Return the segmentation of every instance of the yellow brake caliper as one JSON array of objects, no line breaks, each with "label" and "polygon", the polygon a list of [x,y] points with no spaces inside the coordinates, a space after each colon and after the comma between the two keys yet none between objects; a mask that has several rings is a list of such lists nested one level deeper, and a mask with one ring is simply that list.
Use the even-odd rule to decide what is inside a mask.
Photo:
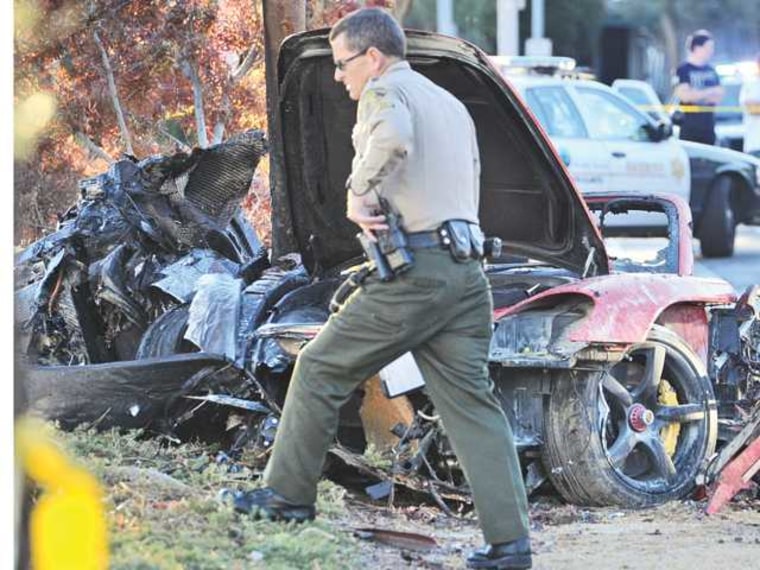
[{"label": "yellow brake caliper", "polygon": [[[678,438],[681,427],[678,422],[673,422],[660,429],[660,438],[668,455],[671,457],[675,454]],[[679,405],[677,394],[670,383],[666,380],[661,380],[658,387],[658,404],[668,406],[675,406]]]}]

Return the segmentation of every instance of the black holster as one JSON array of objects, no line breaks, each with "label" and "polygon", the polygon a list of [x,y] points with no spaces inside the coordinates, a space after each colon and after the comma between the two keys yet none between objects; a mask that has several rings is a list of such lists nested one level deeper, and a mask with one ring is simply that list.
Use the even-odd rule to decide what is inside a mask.
[{"label": "black holster", "polygon": [[388,202],[383,197],[379,198],[380,209],[377,213],[385,216],[388,229],[373,232],[377,241],[373,242],[363,233],[356,234],[368,260],[373,262],[378,273],[378,278],[382,281],[390,281],[397,275],[409,270],[414,264],[414,259],[408,244],[407,236],[402,226],[402,219],[401,215],[393,211]]},{"label": "black holster", "polygon": [[337,289],[331,298],[329,305],[330,312],[334,313],[338,312],[348,298],[353,292],[357,288],[362,284],[373,269],[368,263],[364,263],[356,268],[349,271],[346,278]]}]

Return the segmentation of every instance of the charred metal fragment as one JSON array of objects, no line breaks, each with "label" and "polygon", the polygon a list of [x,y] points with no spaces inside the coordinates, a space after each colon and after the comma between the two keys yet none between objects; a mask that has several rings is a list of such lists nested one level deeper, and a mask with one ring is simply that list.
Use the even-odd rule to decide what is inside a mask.
[{"label": "charred metal fragment", "polygon": [[200,371],[223,369],[228,363],[221,357],[205,354],[192,354],[148,360],[97,364],[82,367],[74,366],[29,367],[20,369],[31,407],[48,419],[60,422],[65,429],[84,423],[98,422],[99,427],[105,428],[116,426],[127,428],[145,428],[162,416],[169,400],[181,393],[186,382]]},{"label": "charred metal fragment", "polygon": [[[82,364],[134,358],[147,326],[178,303],[190,302],[197,291],[200,274],[217,273],[256,278],[268,262],[265,249],[239,211],[239,200],[249,189],[258,161],[267,148],[261,131],[250,131],[216,146],[168,156],[158,156],[139,161],[129,157],[112,164],[107,172],[80,182],[80,200],[61,217],[57,231],[35,243],[16,256],[16,324],[24,334],[23,347],[33,361],[42,364]],[[223,352],[231,358],[235,358],[234,339]],[[186,268],[198,263],[194,274]]]},{"label": "charred metal fragment", "polygon": [[497,324],[493,334],[489,351],[489,361],[502,363],[502,366],[528,368],[532,367],[547,368],[571,368],[576,364],[577,353],[588,344],[583,342],[573,341],[568,338],[574,324],[582,320],[588,313],[588,301],[579,297],[545,308],[538,307],[503,318]]},{"label": "charred metal fragment", "polygon": [[760,400],[760,286],[755,285],[748,288],[733,307],[712,309],[710,325],[710,351],[708,357],[708,373],[714,380],[716,395],[719,402],[719,415],[723,418],[721,438],[730,440],[742,426],[741,421],[734,420],[737,408],[747,410],[756,402]]},{"label": "charred metal fragment", "polygon": [[[443,482],[420,475],[413,475],[401,473],[389,473],[385,470],[371,465],[363,456],[348,450],[337,444],[330,449],[329,454],[340,462],[340,467],[334,465],[329,471],[330,476],[339,480],[345,484],[347,479],[353,478],[343,470],[352,470],[363,478],[363,481],[390,482],[394,487],[398,486],[418,498],[432,500],[438,504],[438,500],[444,500],[456,505],[457,510],[472,507],[472,500],[468,488],[458,488]],[[451,512],[450,507],[446,507]]]},{"label": "charred metal fragment", "polygon": [[189,307],[187,327],[184,337],[206,352],[225,356],[229,361],[235,361],[237,354],[237,330],[240,307],[240,293],[242,281],[227,274],[208,274],[200,277],[198,281],[198,290]]},{"label": "charred metal fragment", "polygon": [[198,280],[205,274],[225,274],[236,276],[239,269],[239,265],[231,261],[213,250],[205,249],[193,249],[185,256],[167,266],[160,269],[161,278],[153,282],[151,286],[162,291],[181,303],[189,302],[196,292]]},{"label": "charred metal fragment", "polygon": [[429,551],[435,549],[438,545],[435,539],[428,536],[415,533],[410,533],[377,528],[358,528],[354,530],[354,535],[365,540],[369,540],[394,547],[423,552]]},{"label": "charred metal fragment", "polygon": [[128,320],[138,327],[143,328],[147,325],[148,316],[144,308],[136,301],[126,285],[125,268],[128,268],[127,259],[132,253],[130,246],[122,243],[109,253],[104,259],[90,267],[96,272],[96,287],[94,293],[94,302],[98,304],[103,301],[115,305]]}]

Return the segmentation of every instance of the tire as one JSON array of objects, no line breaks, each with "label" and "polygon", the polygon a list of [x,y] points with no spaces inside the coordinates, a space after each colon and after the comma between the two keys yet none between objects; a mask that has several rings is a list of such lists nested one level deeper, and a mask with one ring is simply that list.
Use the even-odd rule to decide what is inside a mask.
[{"label": "tire", "polygon": [[[717,434],[717,412],[711,385],[701,361],[677,335],[655,324],[646,342],[633,345],[622,360],[606,370],[578,370],[556,377],[545,410],[545,440],[542,452],[544,465],[555,488],[570,503],[593,506],[647,507],[685,496],[693,489],[696,475],[703,463],[714,451]],[[647,367],[654,372],[647,376]]]},{"label": "tire", "polygon": [[733,182],[730,176],[721,176],[713,183],[700,223],[699,235],[701,252],[705,258],[728,257],[733,256],[734,248],[736,222],[735,215],[731,202],[731,197]]},{"label": "tire", "polygon": [[168,310],[155,320],[147,329],[140,342],[136,355],[136,359],[143,359],[168,356],[176,354],[190,353],[199,351],[198,347],[183,338],[187,328],[189,313],[188,305],[182,305]]}]

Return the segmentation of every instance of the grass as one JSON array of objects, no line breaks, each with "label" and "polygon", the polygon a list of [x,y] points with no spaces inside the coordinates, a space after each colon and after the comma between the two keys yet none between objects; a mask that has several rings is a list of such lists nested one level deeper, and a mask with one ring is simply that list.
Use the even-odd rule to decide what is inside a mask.
[{"label": "grass", "polygon": [[354,567],[359,547],[355,539],[338,527],[337,519],[345,510],[344,489],[328,481],[320,482],[317,506],[320,517],[314,522],[300,525],[257,521],[236,513],[220,495],[222,489],[250,488],[258,483],[258,474],[244,462],[218,463],[215,458],[219,450],[193,442],[177,446],[155,439],[147,439],[138,431],[121,434],[115,430],[98,433],[81,429],[66,433],[51,428],[57,440],[82,464],[100,480],[106,497],[106,507],[110,536],[111,568],[121,570],[230,569],[264,567],[268,569],[337,569]]}]

